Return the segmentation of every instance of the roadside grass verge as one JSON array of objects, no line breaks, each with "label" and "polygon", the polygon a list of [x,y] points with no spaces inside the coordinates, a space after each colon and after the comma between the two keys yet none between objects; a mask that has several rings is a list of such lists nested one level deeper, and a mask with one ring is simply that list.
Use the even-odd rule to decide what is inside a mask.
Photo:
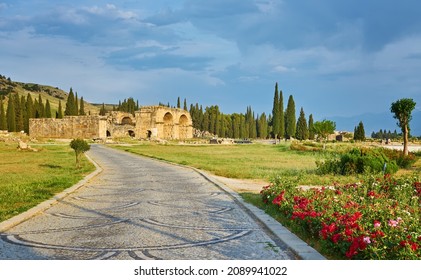
[{"label": "roadside grass verge", "polygon": [[260,179],[269,182],[274,176],[292,177],[297,179],[300,185],[330,185],[334,182],[340,182],[359,181],[359,176],[345,176],[325,175],[321,176],[316,173],[316,160],[322,159],[323,155],[320,151],[311,152],[291,150],[289,142],[276,145],[257,144],[233,145],[189,145],[142,143],[143,144],[123,145],[111,145],[111,147],[137,154],[193,167],[210,172],[215,175],[229,178],[244,179]]},{"label": "roadside grass verge", "polygon": [[75,169],[75,154],[68,144],[50,145],[37,145],[38,152],[18,150],[16,142],[8,143],[0,143],[0,222],[6,220],[35,206],[76,183],[96,168],[83,156],[80,169]]}]

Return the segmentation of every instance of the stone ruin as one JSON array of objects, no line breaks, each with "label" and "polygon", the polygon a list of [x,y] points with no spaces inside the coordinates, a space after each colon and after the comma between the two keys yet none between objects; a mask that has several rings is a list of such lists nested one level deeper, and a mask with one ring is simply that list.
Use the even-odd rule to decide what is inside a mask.
[{"label": "stone ruin", "polygon": [[91,115],[89,116],[67,116],[62,119],[47,118],[37,119],[30,119],[29,124],[29,133],[30,137],[43,138],[74,139],[74,138],[95,139],[100,139],[126,137],[130,137],[138,139],[164,139],[168,140],[177,139],[181,140],[193,138],[192,120],[190,114],[186,110],[170,108],[163,106],[147,106],[141,108],[133,115],[129,113],[113,111],[106,116]]}]

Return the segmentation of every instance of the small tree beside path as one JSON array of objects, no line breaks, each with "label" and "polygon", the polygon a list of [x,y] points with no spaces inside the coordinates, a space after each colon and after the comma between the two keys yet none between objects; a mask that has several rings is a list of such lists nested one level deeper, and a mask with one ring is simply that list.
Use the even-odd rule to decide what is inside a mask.
[{"label": "small tree beside path", "polygon": [[73,139],[70,143],[70,147],[75,151],[76,159],[76,167],[79,168],[80,168],[80,159],[81,155],[90,149],[90,146],[85,140],[81,139]]}]

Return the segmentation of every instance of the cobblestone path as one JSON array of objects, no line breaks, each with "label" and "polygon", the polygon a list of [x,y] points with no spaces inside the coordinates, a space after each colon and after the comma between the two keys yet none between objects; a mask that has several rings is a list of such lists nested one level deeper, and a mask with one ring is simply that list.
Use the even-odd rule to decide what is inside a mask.
[{"label": "cobblestone path", "polygon": [[99,145],[92,145],[89,154],[104,170],[84,186],[47,210],[16,226],[0,234],[0,259],[165,259],[289,259],[293,258],[284,245],[267,233],[233,198],[195,171],[118,151]]}]

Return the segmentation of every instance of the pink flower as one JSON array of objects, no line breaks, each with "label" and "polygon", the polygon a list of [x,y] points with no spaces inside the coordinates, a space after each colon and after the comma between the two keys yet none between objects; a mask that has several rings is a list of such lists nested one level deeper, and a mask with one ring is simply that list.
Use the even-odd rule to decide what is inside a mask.
[{"label": "pink flower", "polygon": [[389,220],[388,225],[392,227],[396,227],[398,225],[398,221],[394,220]]},{"label": "pink flower", "polygon": [[363,240],[366,244],[370,244],[371,242],[370,237],[366,236],[368,237],[364,237]]},{"label": "pink flower", "polygon": [[382,225],[381,224],[379,221],[375,220],[374,223],[374,228],[378,228]]}]

